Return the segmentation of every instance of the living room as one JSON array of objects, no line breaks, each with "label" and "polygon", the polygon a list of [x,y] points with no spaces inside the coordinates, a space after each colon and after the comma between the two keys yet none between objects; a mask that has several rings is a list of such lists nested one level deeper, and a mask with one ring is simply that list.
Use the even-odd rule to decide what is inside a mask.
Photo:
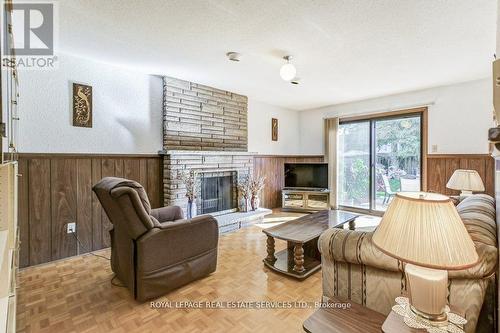
[{"label": "living room", "polygon": [[0,332],[251,332],[498,332],[498,250],[496,200],[499,191],[500,153],[500,61],[495,61],[500,50],[499,1],[250,1],[210,0],[190,1],[6,0],[2,11],[2,156],[0,174]]}]

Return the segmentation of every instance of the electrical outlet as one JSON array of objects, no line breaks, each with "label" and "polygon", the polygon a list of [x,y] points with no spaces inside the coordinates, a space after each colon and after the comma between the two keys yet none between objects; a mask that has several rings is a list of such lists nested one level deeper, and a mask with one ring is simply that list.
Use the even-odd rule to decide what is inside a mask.
[{"label": "electrical outlet", "polygon": [[436,153],[438,150],[438,145],[435,144],[431,146],[432,150],[431,148],[432,152],[432,153]]},{"label": "electrical outlet", "polygon": [[75,232],[76,232],[76,223],[67,223],[67,233],[69,234]]}]

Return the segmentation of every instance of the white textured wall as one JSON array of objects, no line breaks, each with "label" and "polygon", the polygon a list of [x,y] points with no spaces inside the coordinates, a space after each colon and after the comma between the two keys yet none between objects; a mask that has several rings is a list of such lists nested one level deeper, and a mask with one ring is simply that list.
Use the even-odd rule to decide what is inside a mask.
[{"label": "white textured wall", "polygon": [[432,102],[434,104],[429,107],[429,144],[428,151],[432,154],[431,145],[437,145],[437,154],[481,154],[489,152],[487,134],[489,128],[493,126],[492,113],[492,100],[491,79],[485,79],[465,83],[388,96],[356,102],[336,105],[313,110],[301,111],[299,115],[301,151],[304,154],[323,154],[323,118],[328,117],[381,112],[400,109]]},{"label": "white textured wall", "polygon": [[[19,145],[20,152],[86,153],[155,153],[162,148],[162,83],[161,78],[69,55],[60,55],[59,70],[51,71],[24,71],[20,73],[21,94],[20,103],[21,115]],[[323,118],[327,116],[346,115],[396,109],[431,102],[435,103],[429,109],[429,153],[433,144],[438,146],[438,153],[488,153],[487,129],[492,126],[491,87],[490,78],[471,82],[321,108],[316,110],[294,111],[249,99],[248,126],[248,141],[249,151],[264,154],[323,154]],[[72,81],[93,85],[94,107],[93,129],[72,127],[71,86]],[[271,141],[271,121],[273,117],[279,119],[279,142]]]},{"label": "white textured wall", "polygon": [[[20,152],[75,153],[155,153],[162,148],[162,80],[157,77],[69,55],[61,54],[59,58],[59,69],[52,71],[21,71],[20,76],[20,104],[21,116],[19,142]],[[84,83],[93,86],[93,128],[72,127],[72,82]]]},{"label": "white textured wall", "polygon": [[[300,154],[299,117],[299,112],[271,105],[253,100],[249,100],[248,111],[248,150],[251,152],[257,152],[261,154],[281,155]],[[271,118],[278,118],[278,141],[272,141],[271,126]]]},{"label": "white textured wall", "polygon": [[[59,68],[54,71],[23,71],[20,75],[21,95],[20,104],[21,116],[19,142],[20,152],[73,153],[155,153],[162,149],[162,93],[163,85],[161,78],[114,66],[62,53],[59,59]],[[299,154],[298,112],[250,100],[248,118],[249,151],[265,154]],[[93,89],[93,128],[72,127],[72,111],[71,107],[72,81],[91,85]],[[273,117],[279,119],[279,142],[271,141],[271,121]]]}]

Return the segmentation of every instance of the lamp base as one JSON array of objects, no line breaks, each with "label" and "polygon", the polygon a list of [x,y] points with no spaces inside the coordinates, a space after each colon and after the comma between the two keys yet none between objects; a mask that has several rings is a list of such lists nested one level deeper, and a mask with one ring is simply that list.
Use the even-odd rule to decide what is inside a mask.
[{"label": "lamp base", "polygon": [[406,264],[405,269],[409,293],[410,309],[414,314],[427,320],[434,326],[446,326],[448,323],[447,316],[445,311],[447,307],[447,291],[448,275],[447,271],[426,268],[410,264]]},{"label": "lamp base", "polygon": [[[404,324],[410,328],[414,329],[419,332],[425,330],[428,332],[443,333],[447,332],[460,333],[464,333],[464,326],[467,322],[467,320],[458,314],[450,312],[449,306],[445,310],[447,317],[447,321],[443,322],[433,322],[415,313],[410,306],[409,298],[400,296],[395,298],[396,305],[392,306],[392,311],[396,314],[402,317]],[[391,320],[392,312],[385,322],[383,327]]]},{"label": "lamp base", "polygon": [[440,314],[437,315],[433,314],[428,314],[418,310],[414,306],[410,304],[410,309],[415,316],[424,318],[433,326],[439,327],[448,325],[448,318],[446,313],[444,312]]},{"label": "lamp base", "polygon": [[462,190],[460,196],[465,197],[474,195],[473,194],[473,192],[471,191]]}]

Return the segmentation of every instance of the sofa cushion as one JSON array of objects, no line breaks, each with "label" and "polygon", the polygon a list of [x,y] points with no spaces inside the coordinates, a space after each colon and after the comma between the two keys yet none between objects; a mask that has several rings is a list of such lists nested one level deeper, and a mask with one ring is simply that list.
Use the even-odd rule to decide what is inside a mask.
[{"label": "sofa cushion", "polygon": [[480,243],[496,247],[497,245],[497,234],[495,218],[496,218],[495,203],[494,199],[490,196],[485,194],[478,194],[472,196],[466,197],[457,207],[458,212],[464,223],[472,239],[476,243]]}]

